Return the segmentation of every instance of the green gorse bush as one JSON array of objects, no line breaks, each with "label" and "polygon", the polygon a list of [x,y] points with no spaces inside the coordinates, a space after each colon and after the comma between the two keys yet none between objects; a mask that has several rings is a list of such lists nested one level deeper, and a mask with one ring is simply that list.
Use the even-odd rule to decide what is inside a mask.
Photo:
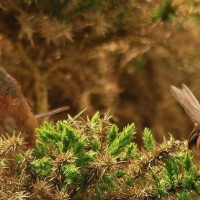
[{"label": "green gorse bush", "polygon": [[200,176],[198,167],[193,164],[191,153],[187,150],[187,146],[184,141],[176,141],[172,137],[161,144],[156,143],[150,130],[145,128],[143,132],[143,138],[144,146],[139,149],[134,141],[136,134],[136,128],[133,123],[120,130],[117,125],[110,122],[110,116],[106,113],[102,118],[98,112],[91,118],[86,120],[77,117],[73,118],[68,116],[67,120],[62,121],[52,124],[45,122],[36,132],[38,139],[34,149],[24,150],[23,145],[23,140],[20,136],[2,137],[0,144],[0,177],[3,184],[0,185],[0,198],[5,199],[74,199],[177,199],[181,200],[197,198],[200,193]]}]

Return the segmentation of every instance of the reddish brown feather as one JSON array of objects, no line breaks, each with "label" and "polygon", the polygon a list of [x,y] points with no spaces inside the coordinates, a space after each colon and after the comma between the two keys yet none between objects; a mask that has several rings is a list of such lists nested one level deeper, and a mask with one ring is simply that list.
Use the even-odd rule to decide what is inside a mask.
[{"label": "reddish brown feather", "polygon": [[32,112],[28,104],[25,99],[22,99],[10,96],[0,96],[0,106],[1,110],[0,115],[0,128],[1,132],[4,132],[11,135],[15,132],[19,132],[25,139],[29,146],[34,146],[36,137],[34,131],[37,126],[38,126],[38,122]]},{"label": "reddish brown feather", "polygon": [[15,132],[20,133],[25,139],[28,144],[28,146],[33,147],[36,139],[34,131],[37,126],[38,126],[38,122],[37,120],[31,111],[30,107],[25,99],[20,87],[16,80],[11,76],[1,67],[0,68],[0,128],[1,134],[7,133],[7,134],[11,135]]}]

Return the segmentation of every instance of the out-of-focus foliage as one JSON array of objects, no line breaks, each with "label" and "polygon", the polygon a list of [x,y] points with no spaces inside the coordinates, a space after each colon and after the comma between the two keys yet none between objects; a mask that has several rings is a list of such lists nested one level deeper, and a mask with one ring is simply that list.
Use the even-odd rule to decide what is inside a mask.
[{"label": "out-of-focus foliage", "polygon": [[34,149],[25,151],[19,149],[24,145],[20,138],[16,136],[11,137],[1,138],[0,143],[1,154],[0,155],[0,176],[3,184],[0,187],[0,199],[43,199],[55,200],[62,199],[90,200],[101,199],[116,199],[120,200],[127,199],[143,200],[166,199],[172,199],[189,200],[193,197],[199,197],[200,193],[199,189],[200,177],[198,167],[193,164],[191,154],[187,151],[186,142],[175,140],[171,137],[169,141],[165,141],[161,144],[157,144],[154,140],[150,130],[146,128],[143,133],[144,148],[138,149],[134,141],[136,129],[135,124],[130,124],[121,130],[114,124],[110,123],[110,116],[106,114],[101,118],[98,112],[90,119],[84,120],[77,117],[73,118],[69,116],[67,120],[59,121],[53,125],[46,122],[37,130],[38,140]]},{"label": "out-of-focus foliage", "polygon": [[166,21],[170,20],[171,16],[172,18],[173,16],[174,15],[176,10],[175,11],[175,6],[173,6],[172,1],[173,0],[164,0],[162,5],[160,6],[158,6],[157,10],[156,8],[152,15],[152,18],[155,20],[159,20]]},{"label": "out-of-focus foliage", "polygon": [[33,105],[35,112],[43,112],[52,107],[69,104],[71,114],[87,108],[87,114],[91,115],[96,109],[103,113],[109,109],[114,116],[113,120],[122,126],[132,121],[137,123],[139,130],[146,126],[152,127],[159,138],[168,131],[178,130],[179,137],[187,137],[188,129],[186,120],[173,104],[169,91],[169,85],[184,82],[198,88],[199,82],[199,54],[200,50],[199,27],[200,5],[199,1],[172,0],[63,0],[6,0],[0,0],[0,64],[4,67],[21,82],[23,89]]}]

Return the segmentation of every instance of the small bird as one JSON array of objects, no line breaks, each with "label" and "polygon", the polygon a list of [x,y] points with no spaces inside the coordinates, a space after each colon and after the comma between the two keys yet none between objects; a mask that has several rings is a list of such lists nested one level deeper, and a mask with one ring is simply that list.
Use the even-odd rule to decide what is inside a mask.
[{"label": "small bird", "polygon": [[21,133],[21,136],[26,140],[24,141],[28,144],[25,146],[30,147],[34,147],[35,145],[36,138],[35,134],[35,130],[38,126],[39,124],[38,119],[42,118],[43,117],[51,115],[67,110],[69,108],[66,106],[44,113],[38,114],[39,115],[34,115],[31,110],[26,99],[23,94],[20,86],[16,80],[11,76],[1,67],[0,68],[0,135],[5,134],[5,133],[11,136],[15,133]]},{"label": "small bird", "polygon": [[200,156],[200,105],[198,101],[191,91],[187,86],[183,84],[181,89],[178,88],[174,86],[171,86],[171,92],[174,97],[181,105],[184,109],[187,114],[193,122],[194,124],[194,128],[190,135],[189,139],[188,140],[188,147],[189,149],[193,149],[196,155],[199,156]]},{"label": "small bird", "polygon": [[14,132],[17,133],[21,133],[21,135],[25,140],[27,142],[27,146],[32,148],[35,144],[36,137],[34,133],[35,128],[38,127],[38,122],[36,118],[32,112],[27,102],[17,81],[11,76],[1,67],[0,68],[0,134],[4,134],[5,133],[12,136]]}]

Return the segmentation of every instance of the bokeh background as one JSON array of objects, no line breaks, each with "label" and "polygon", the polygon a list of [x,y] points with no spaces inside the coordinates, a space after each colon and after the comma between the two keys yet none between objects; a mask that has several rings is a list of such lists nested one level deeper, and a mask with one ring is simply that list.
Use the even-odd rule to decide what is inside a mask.
[{"label": "bokeh background", "polygon": [[[199,100],[200,98],[200,5],[199,0],[64,0],[0,0],[0,65],[6,69],[9,73],[17,79],[34,112],[41,113],[65,105],[71,106],[68,113],[73,116],[87,108],[83,115],[91,116],[98,110],[102,115],[108,111],[113,116],[112,121],[122,127],[134,121],[138,130],[137,137],[139,143],[141,134],[144,127],[151,128],[155,137],[158,141],[163,140],[163,136],[169,137],[169,133],[178,139],[187,139],[193,127],[192,123],[170,93],[170,85],[181,86],[182,82],[190,87]],[[66,118],[66,113],[54,116],[54,120]]]}]

